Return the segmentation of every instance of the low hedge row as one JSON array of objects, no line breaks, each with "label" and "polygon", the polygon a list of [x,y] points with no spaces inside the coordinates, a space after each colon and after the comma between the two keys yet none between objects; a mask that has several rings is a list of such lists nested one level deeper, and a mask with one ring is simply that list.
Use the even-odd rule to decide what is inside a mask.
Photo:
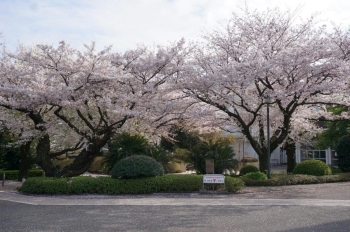
[{"label": "low hedge row", "polygon": [[[8,180],[17,180],[18,178],[19,171],[17,170],[0,170],[0,177],[2,180],[4,172],[5,174],[5,179]],[[41,177],[43,174],[43,170],[38,170],[34,169],[36,170],[30,170],[28,176],[29,177]]]},{"label": "low hedge row", "polygon": [[[162,176],[131,179],[118,179],[107,177],[101,177],[95,178],[91,177],[55,178],[42,177],[28,178],[19,189],[20,192],[31,194],[136,194],[162,192],[192,192],[201,190],[203,185],[202,180],[203,176],[199,175],[166,175]],[[226,189],[230,192],[237,192],[244,188],[244,182],[238,178],[226,177],[225,179]]]},{"label": "low hedge row", "polygon": [[246,186],[279,186],[288,185],[309,184],[328,183],[337,182],[350,181],[350,173],[338,173],[340,174],[330,175],[321,176],[303,175],[280,175],[274,176],[270,179],[262,180],[253,180],[243,177],[245,176],[241,177],[241,178],[244,182]]}]

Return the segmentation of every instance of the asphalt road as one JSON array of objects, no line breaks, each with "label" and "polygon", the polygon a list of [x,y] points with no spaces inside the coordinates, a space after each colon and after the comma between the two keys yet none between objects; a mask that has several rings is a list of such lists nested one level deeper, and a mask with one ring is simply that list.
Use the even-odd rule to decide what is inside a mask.
[{"label": "asphalt road", "polygon": [[314,231],[320,232],[325,231],[346,232],[350,231],[350,182],[328,184],[270,187],[246,187],[241,194],[212,194],[194,193],[172,194],[128,195],[107,196],[103,195],[41,196],[22,195],[15,191],[16,183],[9,183],[0,189],[0,231],[88,231],[183,231],[256,231],[260,232],[271,231],[291,232]]},{"label": "asphalt road", "polygon": [[116,205],[110,206],[92,205],[31,205],[0,200],[0,231],[7,231],[11,232],[18,231],[129,231],[209,231],[282,231],[287,232],[318,231],[333,231],[342,232],[349,231],[350,225],[350,207],[328,206],[273,206],[263,205],[259,206],[215,205],[170,205],[153,206],[141,205]]}]

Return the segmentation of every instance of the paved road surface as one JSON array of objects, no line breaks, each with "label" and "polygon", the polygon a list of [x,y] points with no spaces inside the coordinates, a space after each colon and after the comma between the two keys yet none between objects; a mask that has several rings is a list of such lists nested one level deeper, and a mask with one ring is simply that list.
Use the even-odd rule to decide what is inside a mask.
[{"label": "paved road surface", "polygon": [[246,187],[242,194],[202,194],[198,193],[174,194],[127,195],[111,196],[88,195],[78,196],[28,196],[17,193],[14,189],[16,183],[8,183],[7,187],[0,187],[0,231],[131,231],[248,231],[283,231],[287,232],[312,231],[350,231],[350,182],[329,184],[274,187]]},{"label": "paved road surface", "polygon": [[314,231],[333,231],[342,232],[349,231],[350,225],[349,215],[350,211],[349,207],[290,206],[240,206],[206,205],[172,206],[167,205],[157,206],[116,205],[110,206],[90,206],[86,205],[72,206],[54,205],[36,206],[10,202],[0,200],[1,211],[0,215],[1,219],[0,226],[2,231],[108,231],[187,231],[280,231],[291,232]]}]

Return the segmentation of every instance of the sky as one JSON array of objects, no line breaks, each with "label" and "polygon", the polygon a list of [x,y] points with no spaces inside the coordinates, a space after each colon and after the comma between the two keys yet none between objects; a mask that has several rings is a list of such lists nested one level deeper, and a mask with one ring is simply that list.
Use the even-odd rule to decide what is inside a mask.
[{"label": "sky", "polygon": [[225,25],[233,12],[241,12],[246,5],[249,10],[264,10],[278,7],[282,10],[301,8],[299,14],[301,18],[305,18],[314,13],[319,12],[318,19],[328,22],[333,22],[345,28],[350,28],[350,0],[306,0],[302,1],[294,0],[0,0],[0,42],[5,44],[8,49],[14,51],[21,44],[28,46],[39,44],[47,44],[57,46],[59,42],[63,40],[75,47],[82,48],[84,43],[88,44],[94,41],[99,49],[112,45],[113,50],[120,52],[135,48],[139,44],[149,46],[158,44],[165,45],[183,38],[187,41],[194,41],[198,39],[205,33],[209,33],[221,25]]}]

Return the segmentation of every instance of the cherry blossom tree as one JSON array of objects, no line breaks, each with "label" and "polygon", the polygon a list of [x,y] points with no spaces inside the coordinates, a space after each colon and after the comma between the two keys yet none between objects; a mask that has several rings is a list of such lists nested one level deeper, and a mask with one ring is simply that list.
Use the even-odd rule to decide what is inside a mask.
[{"label": "cherry blossom tree", "polygon": [[[347,59],[349,47],[342,42],[348,39],[347,34],[340,31],[329,32],[325,26],[318,26],[313,16],[306,20],[297,19],[296,14],[289,12],[282,12],[277,9],[263,12],[245,10],[242,14],[234,14],[226,27],[204,36],[205,42],[199,44],[188,66],[187,74],[178,83],[178,87],[186,94],[196,100],[212,107],[219,111],[216,118],[223,122],[222,126],[237,125],[239,129],[246,137],[259,156],[260,170],[267,170],[267,104],[270,110],[271,132],[271,152],[284,142],[289,135],[292,139],[296,133],[292,133],[294,127],[301,123],[302,127],[307,128],[308,122],[309,116],[318,111],[320,105],[327,104],[340,104],[339,99],[347,88],[349,77],[349,63]],[[342,104],[348,104],[343,100]]]},{"label": "cherry blossom tree", "polygon": [[[5,53],[2,57],[0,77],[2,81],[1,88],[0,105],[24,113],[33,121],[35,130],[42,133],[37,146],[36,162],[51,176],[75,176],[84,173],[90,166],[93,160],[115,132],[121,130],[139,125],[151,131],[165,125],[172,120],[178,119],[182,115],[181,101],[175,100],[170,87],[167,83],[168,80],[179,77],[187,52],[184,48],[184,40],[167,47],[158,46],[156,50],[149,50],[143,47],[128,51],[123,54],[112,53],[110,47],[98,52],[93,44],[86,46],[84,51],[76,50],[62,41],[57,48],[46,45],[38,45],[34,47],[20,47],[15,54]],[[59,131],[59,123],[63,123],[71,129],[78,137],[83,139],[84,145],[72,164],[60,169],[55,168],[51,159],[59,154],[50,154],[50,135],[48,131]],[[77,144],[73,149],[80,148],[80,138]],[[50,117],[43,115],[48,113]]]}]

